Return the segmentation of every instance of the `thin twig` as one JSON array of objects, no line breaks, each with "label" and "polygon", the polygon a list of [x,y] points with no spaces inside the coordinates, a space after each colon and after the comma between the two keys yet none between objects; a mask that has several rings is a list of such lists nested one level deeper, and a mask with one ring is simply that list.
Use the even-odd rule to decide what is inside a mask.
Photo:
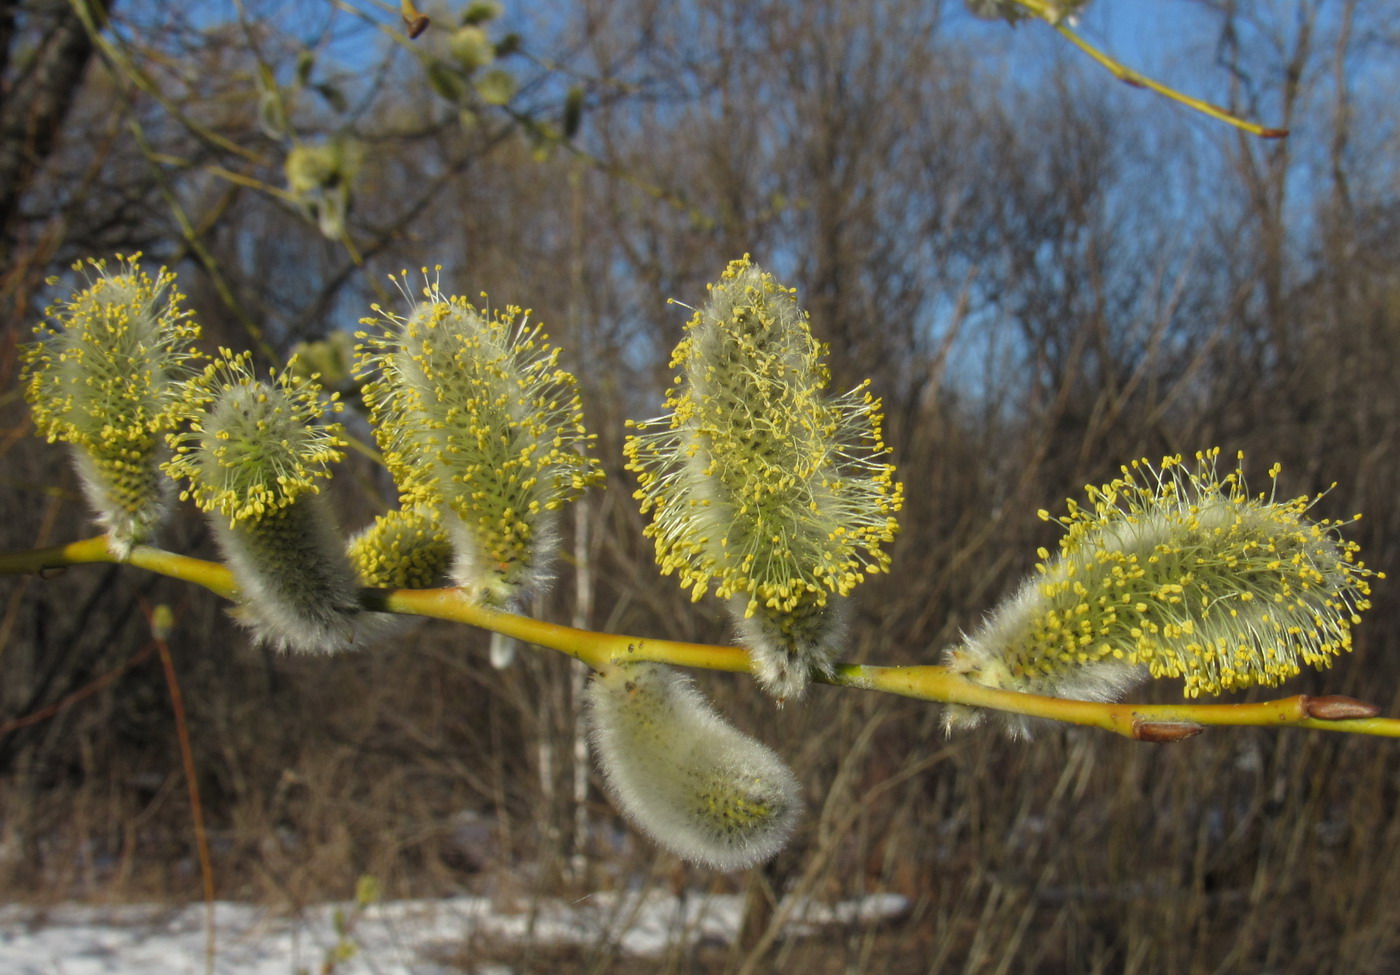
[{"label": "thin twig", "polygon": [[183,697],[164,630],[165,626],[157,625],[153,612],[143,598],[141,608],[151,626],[154,646],[160,655],[171,703],[186,781],[201,873],[206,914],[206,973],[213,975],[216,955],[215,894],[212,864],[194,758],[188,730]]},{"label": "thin twig", "polygon": [[1243,118],[1225,109],[1172,88],[1128,67],[1110,55],[1094,46],[1072,29],[1056,4],[1048,0],[1013,0],[1036,19],[1044,21],[1119,80],[1133,87],[1144,88],[1207,116],[1226,123],[1261,138],[1274,139],[1287,137],[1289,129],[1268,127]]},{"label": "thin twig", "polygon": [[0,724],[0,738],[22,728],[37,724],[49,719],[108,686],[129,671],[143,662],[156,651],[156,647],[152,644],[143,648],[117,667],[67,695],[58,701],[41,709]]}]

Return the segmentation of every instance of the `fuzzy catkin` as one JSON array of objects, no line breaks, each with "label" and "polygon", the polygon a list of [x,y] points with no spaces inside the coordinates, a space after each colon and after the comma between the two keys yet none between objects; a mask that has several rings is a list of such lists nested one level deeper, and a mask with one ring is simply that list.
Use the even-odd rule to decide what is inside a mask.
[{"label": "fuzzy catkin", "polygon": [[750,651],[760,685],[778,700],[802,696],[812,674],[830,673],[844,634],[844,600],[867,575],[888,570],[889,557],[882,547],[895,536],[902,494],[881,435],[880,405],[864,384],[841,396],[828,395],[824,353],[793,293],[746,258],[731,263],[690,322],[671,362],[680,371],[666,399],[668,415],[631,424],[638,432],[625,443],[629,469],[637,474],[642,512],[653,514],[645,533],[653,539],[662,574],[675,573],[697,601],[709,590],[728,601],[742,642]]},{"label": "fuzzy catkin", "polygon": [[[1155,467],[1142,459],[1122,468],[1119,479],[1087,489],[1089,506],[1070,501],[1068,514],[1057,519],[1067,530],[1055,555],[1043,550],[1036,574],[945,657],[950,668],[985,686],[1084,700],[1113,700],[1144,677],[1182,678],[1186,697],[1279,683],[1299,673],[1302,665],[1324,667],[1352,647],[1351,628],[1370,605],[1369,577],[1378,576],[1356,559],[1357,545],[1340,537],[1338,523],[1307,516],[1317,497],[1277,501],[1274,490],[1251,496],[1239,466],[1222,476],[1217,469],[1219,449],[1198,453],[1192,470],[1176,455]],[[944,712],[948,729],[977,724],[982,712],[954,705]],[[1008,730],[1025,735],[1026,719],[1009,714]]]},{"label": "fuzzy catkin", "polygon": [[342,459],[342,427],[325,419],[341,407],[335,395],[324,399],[314,381],[298,378],[293,367],[262,381],[253,374],[249,355],[220,350],[220,357],[189,385],[190,430],[169,436],[174,454],[164,467],[171,476],[188,482],[181,499],[192,499],[206,514],[223,549],[239,591],[239,618],[262,640],[279,649],[306,652],[332,652],[349,646],[357,628],[373,624],[359,613],[358,582],[331,512],[320,492],[320,482],[330,476],[330,465]]},{"label": "fuzzy catkin", "polygon": [[323,495],[307,494],[292,503],[255,518],[232,523],[220,515],[212,515],[209,521],[238,587],[239,611],[235,614],[257,640],[282,651],[332,653],[353,644],[357,629],[371,625],[370,614],[360,614],[357,579],[343,552],[343,539]]},{"label": "fuzzy catkin", "polygon": [[594,676],[587,689],[587,702],[592,744],[612,795],[628,818],[656,842],[686,860],[723,870],[740,870],[773,857],[787,842],[800,814],[799,786],[793,774],[771,749],[731,726],[702,698],[688,678],[668,667],[641,663]]},{"label": "fuzzy catkin", "polygon": [[138,255],[124,260],[124,270],[110,272],[103,261],[88,262],[97,275],[87,288],[47,309],[47,321],[35,329],[37,341],[23,351],[23,378],[37,431],[50,441],[61,440],[70,445],[84,495],[108,534],[108,546],[119,559],[128,556],[132,545],[149,540],[168,513],[171,490],[159,467],[165,456],[164,436],[178,425],[182,415],[183,382],[193,374],[200,357],[193,345],[200,331],[188,312],[182,311],[174,274],[162,268],[153,279],[139,268]]},{"label": "fuzzy catkin", "polygon": [[593,438],[585,430],[574,377],[558,366],[558,351],[524,310],[512,307],[494,314],[480,311],[461,298],[442,294],[434,283],[406,318],[380,312],[382,318],[365,320],[377,330],[360,334],[356,374],[369,380],[364,390],[384,459],[400,488],[403,503],[431,505],[442,511],[442,528],[455,550],[452,578],[475,599],[494,608],[514,609],[549,581],[560,508],[602,477],[598,463],[584,452]]}]

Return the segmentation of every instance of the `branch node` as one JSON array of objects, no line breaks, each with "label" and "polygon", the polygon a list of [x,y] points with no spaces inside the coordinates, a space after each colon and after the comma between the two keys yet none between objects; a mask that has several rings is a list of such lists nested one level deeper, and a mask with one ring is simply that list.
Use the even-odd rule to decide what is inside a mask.
[{"label": "branch node", "polygon": [[1174,742],[1193,737],[1204,731],[1204,726],[1193,722],[1154,721],[1135,718],[1132,727],[1132,736],[1135,740],[1162,743]]},{"label": "branch node", "polygon": [[1340,695],[1322,696],[1313,697],[1304,695],[1301,702],[1304,713],[1309,717],[1321,720],[1344,720],[1376,717],[1381,712],[1378,706]]}]

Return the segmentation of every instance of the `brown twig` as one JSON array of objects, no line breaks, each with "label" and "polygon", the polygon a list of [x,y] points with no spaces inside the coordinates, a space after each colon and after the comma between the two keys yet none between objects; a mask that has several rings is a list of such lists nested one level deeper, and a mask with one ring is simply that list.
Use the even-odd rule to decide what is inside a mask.
[{"label": "brown twig", "polygon": [[142,597],[141,608],[151,626],[153,635],[152,646],[159,652],[169,693],[187,786],[202,880],[206,914],[206,972],[213,975],[216,951],[215,906],[215,891],[212,863],[205,824],[195,762],[191,745],[183,697],[166,636],[169,626],[158,619],[158,615],[165,607],[158,607],[153,611]]}]

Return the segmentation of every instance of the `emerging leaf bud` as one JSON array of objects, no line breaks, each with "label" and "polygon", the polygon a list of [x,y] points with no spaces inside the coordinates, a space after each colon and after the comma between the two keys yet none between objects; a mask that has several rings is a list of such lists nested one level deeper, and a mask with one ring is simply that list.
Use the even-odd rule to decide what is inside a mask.
[{"label": "emerging leaf bud", "polygon": [[474,25],[488,22],[499,18],[503,15],[504,9],[500,0],[473,0],[462,13],[461,20],[463,24]]},{"label": "emerging leaf bud", "polygon": [[24,350],[23,380],[38,432],[52,442],[58,439],[70,444],[85,495],[108,534],[108,545],[117,557],[124,558],[134,544],[149,540],[169,509],[169,483],[160,473],[164,435],[178,426],[182,413],[182,382],[192,374],[199,355],[191,346],[200,333],[197,325],[179,305],[183,298],[174,287],[175,275],[161,268],[154,281],[138,267],[138,255],[128,258],[121,273],[109,273],[103,261],[88,262],[98,276],[88,288],[46,310],[49,321],[35,329],[39,340]]},{"label": "emerging leaf bud", "polygon": [[[1067,530],[1054,557],[1042,549],[1036,575],[994,612],[976,632],[946,653],[947,666],[980,684],[1024,692],[1087,700],[1112,700],[1144,676],[1182,678],[1188,698],[1259,685],[1274,686],[1299,673],[1301,664],[1324,667],[1353,644],[1350,629],[1369,604],[1371,570],[1355,559],[1358,546],[1339,537],[1339,523],[1307,517],[1317,497],[1278,501],[1274,492],[1250,496],[1241,468],[1219,477],[1216,449],[1197,454],[1195,470],[1187,470],[1179,455],[1165,458],[1158,469],[1143,460],[1121,468],[1121,478],[1086,489],[1090,508],[1070,501],[1067,515],[1057,519]],[[948,728],[976,724],[980,711],[952,706],[944,718]],[[1025,735],[1025,719],[1008,715],[1012,734]]]},{"label": "emerging leaf bud", "polygon": [[352,185],[363,163],[364,151],[360,143],[347,137],[341,137],[322,144],[299,144],[292,148],[283,164],[289,190],[308,216],[316,218],[322,235],[330,239],[339,239],[345,231],[345,220],[349,205]]},{"label": "emerging leaf bud", "polygon": [[449,41],[449,52],[458,65],[468,74],[488,65],[495,59],[495,49],[484,28],[474,25],[464,25],[453,32]]},{"label": "emerging leaf bud", "polygon": [[812,672],[829,673],[839,648],[842,600],[870,573],[888,570],[889,556],[881,547],[894,538],[902,495],[881,434],[880,404],[863,384],[842,396],[828,396],[823,346],[814,337],[793,293],[745,258],[729,264],[704,307],[693,316],[671,362],[681,372],[666,399],[669,415],[633,424],[639,432],[625,443],[629,469],[637,472],[642,512],[654,512],[648,529],[663,574],[675,573],[697,601],[713,585],[716,595],[728,600],[743,643],[751,651],[760,684],[779,700],[802,695]]},{"label": "emerging leaf bud", "polygon": [[312,382],[295,377],[291,368],[264,381],[254,377],[247,352],[235,357],[226,349],[191,385],[191,402],[202,408],[192,418],[190,431],[168,437],[176,455],[165,465],[169,475],[189,482],[180,499],[191,499],[206,512],[238,585],[243,619],[258,638],[282,650],[331,652],[349,645],[358,608],[357,580],[344,552],[343,541],[319,488],[332,463],[342,458],[341,425],[321,423],[327,412],[339,412],[340,404],[333,396],[328,407]]},{"label": "emerging leaf bud", "polygon": [[799,783],[774,751],[729,725],[698,693],[688,678],[669,668],[651,663],[621,667],[595,676],[587,690],[592,740],[610,791],[626,816],[660,845],[684,859],[723,870],[740,870],[773,857],[786,843],[800,813]]}]

